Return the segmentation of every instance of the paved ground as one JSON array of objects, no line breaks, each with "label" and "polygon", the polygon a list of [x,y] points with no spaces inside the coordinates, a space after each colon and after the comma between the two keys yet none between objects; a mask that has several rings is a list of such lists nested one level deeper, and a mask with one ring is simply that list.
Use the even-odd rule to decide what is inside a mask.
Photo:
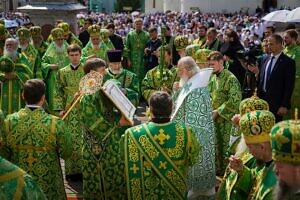
[{"label": "paved ground", "polygon": [[[72,199],[82,199],[82,182],[69,182],[65,180],[64,167],[64,162],[65,161],[61,160],[62,170],[63,168],[64,181],[65,189],[69,200]],[[141,103],[141,104],[137,109],[136,115],[134,120],[135,124],[139,124],[146,121],[145,112],[146,107],[146,103]]]}]

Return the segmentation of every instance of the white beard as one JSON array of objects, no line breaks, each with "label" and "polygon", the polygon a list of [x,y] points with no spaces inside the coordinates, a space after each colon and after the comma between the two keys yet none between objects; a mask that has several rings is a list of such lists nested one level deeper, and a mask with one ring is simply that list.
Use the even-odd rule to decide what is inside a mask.
[{"label": "white beard", "polygon": [[117,75],[121,74],[122,70],[122,68],[117,69],[119,70],[114,70],[109,67],[109,71],[115,75]]},{"label": "white beard", "polygon": [[182,88],[188,81],[189,80],[188,77],[184,76],[185,77],[181,77],[179,83],[179,87]]},{"label": "white beard", "polygon": [[11,58],[12,60],[16,60],[17,58],[17,50],[13,51],[8,51],[5,49],[4,48],[3,56],[5,56]]},{"label": "white beard", "polygon": [[93,45],[95,44],[91,43],[92,47],[92,49],[100,49],[100,44],[102,43],[97,44],[99,45]]},{"label": "white beard", "polygon": [[62,53],[66,51],[65,46],[63,45],[59,47],[59,46],[54,43],[56,53]]}]

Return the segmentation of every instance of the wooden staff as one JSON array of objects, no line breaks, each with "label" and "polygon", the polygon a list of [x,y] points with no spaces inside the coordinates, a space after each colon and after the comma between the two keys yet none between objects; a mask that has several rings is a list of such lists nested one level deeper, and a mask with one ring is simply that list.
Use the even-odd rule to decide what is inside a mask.
[{"label": "wooden staff", "polygon": [[62,118],[63,121],[66,117],[67,117],[70,112],[75,106],[79,101],[84,94],[85,93],[80,93],[75,100],[74,99],[71,105],[68,109],[64,114]]}]

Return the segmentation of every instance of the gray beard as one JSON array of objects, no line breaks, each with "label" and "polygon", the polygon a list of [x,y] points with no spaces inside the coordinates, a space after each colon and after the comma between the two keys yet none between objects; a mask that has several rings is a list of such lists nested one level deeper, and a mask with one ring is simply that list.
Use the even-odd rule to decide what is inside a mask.
[{"label": "gray beard", "polygon": [[35,48],[39,48],[41,46],[42,42],[42,41],[39,43],[38,44],[33,42],[32,40],[31,43]]},{"label": "gray beard", "polygon": [[122,70],[121,68],[118,70],[114,70],[109,67],[109,71],[115,75],[117,75],[121,74]]},{"label": "gray beard", "polygon": [[61,47],[57,46],[54,42],[55,50],[55,52],[58,53],[64,53],[66,50],[63,44]]},{"label": "gray beard", "polygon": [[13,51],[8,51],[5,49],[4,48],[3,56],[5,56],[11,58],[12,60],[16,60],[17,58],[17,50]]},{"label": "gray beard", "polygon": [[188,81],[188,77],[182,77],[181,79],[180,77],[179,86],[181,89]]},{"label": "gray beard", "polygon": [[287,200],[291,199],[291,198],[295,193],[297,191],[296,189],[289,186],[285,183],[280,181],[278,181],[274,189],[273,190],[273,199],[276,200]]},{"label": "gray beard", "polygon": [[99,45],[93,45],[95,44],[91,43],[92,47],[92,49],[100,49],[100,44],[102,43],[97,44]]}]

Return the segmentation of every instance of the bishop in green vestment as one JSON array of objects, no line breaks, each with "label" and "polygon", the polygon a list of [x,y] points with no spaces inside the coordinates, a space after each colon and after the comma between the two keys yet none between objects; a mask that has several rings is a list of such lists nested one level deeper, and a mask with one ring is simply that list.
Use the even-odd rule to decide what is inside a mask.
[{"label": "bishop in green vestment", "polygon": [[125,69],[121,66],[122,55],[122,51],[120,50],[111,50],[107,51],[107,53],[108,58],[109,62],[108,64],[109,66],[110,67],[106,68],[106,73],[104,78],[104,82],[107,80],[113,79],[115,80],[117,84],[124,93],[134,106],[138,106],[139,104],[139,92],[140,90],[139,85],[139,81],[136,74]]},{"label": "bishop in green vestment", "polygon": [[29,175],[23,170],[5,159],[0,156],[0,199],[7,200],[11,199],[18,200],[46,200],[46,196],[30,175]]},{"label": "bishop in green vestment", "polygon": [[230,157],[230,166],[231,170],[235,170],[238,174],[237,182],[240,190],[244,192],[249,200],[273,200],[272,191],[277,181],[276,176],[274,170],[274,163],[272,159],[272,152],[270,140],[270,134],[271,130],[275,123],[275,118],[273,114],[269,111],[263,110],[258,111],[254,111],[244,114],[241,118],[239,123],[245,142],[249,149],[249,152],[255,157],[256,167],[250,167],[245,166],[240,158],[236,157]]},{"label": "bishop in green vestment", "polygon": [[152,94],[158,91],[165,91],[171,93],[172,93],[172,89],[173,85],[177,79],[177,68],[173,67],[170,65],[172,57],[172,49],[168,47],[164,50],[164,57],[165,55],[164,61],[160,60],[160,53],[161,49],[160,47],[157,51],[157,55],[159,59],[159,65],[148,71],[142,81],[141,86],[141,91],[142,95],[147,102],[148,102]]},{"label": "bishop in green vestment", "polygon": [[214,73],[209,82],[208,86],[212,100],[214,125],[215,125],[216,149],[216,162],[217,174],[222,176],[224,174],[228,161],[228,153],[230,134],[232,127],[231,119],[238,111],[240,102],[242,98],[241,89],[240,85],[237,79],[229,70],[225,69],[223,65],[224,63],[222,54],[218,52],[213,52],[209,54],[209,63],[214,69]]},{"label": "bishop in green vestment", "polygon": [[194,129],[198,142],[200,143],[201,151],[198,158],[198,162],[194,166],[190,168],[189,172],[188,191],[189,189],[188,199],[212,200],[214,199],[215,191],[215,182],[216,178],[215,169],[215,146],[214,127],[211,113],[212,109],[211,103],[207,86],[209,78],[212,72],[212,69],[208,69],[200,71],[192,57],[184,57],[179,60],[177,73],[180,78],[179,85],[177,81],[172,88],[176,91],[173,97],[175,101],[175,108],[172,115],[172,121],[181,124],[187,125]]},{"label": "bishop in green vestment", "polygon": [[38,52],[41,59],[44,55],[47,49],[49,44],[45,41],[44,42],[43,37],[41,33],[41,27],[39,26],[34,26],[29,29],[31,33],[32,43],[32,44]]},{"label": "bishop in green vestment", "polygon": [[[82,153],[83,153],[82,171],[83,175],[83,195],[85,199],[99,199],[103,200],[108,199],[126,199],[126,190],[124,174],[124,163],[122,160],[121,162],[119,144],[120,138],[123,133],[117,126],[114,113],[115,108],[109,99],[100,88],[99,90],[92,94],[87,94],[82,97],[80,103],[80,110],[82,122],[84,129],[83,135],[84,141]],[[99,72],[99,76],[104,76],[106,63],[102,60],[98,58],[91,58],[85,62],[84,66],[85,74],[94,71]],[[119,126],[126,125],[124,118],[121,118],[118,124]]]},{"label": "bishop in green vestment", "polygon": [[[75,97],[79,90],[79,83],[84,74],[83,66],[80,62],[81,52],[81,48],[76,44],[72,44],[67,48],[68,56],[70,61],[70,65],[64,67],[57,72],[54,102],[54,106],[53,110],[59,112],[60,117],[63,117],[74,102],[76,98]],[[70,112],[64,119],[65,122],[68,127],[68,129],[71,133],[72,138],[73,142],[73,152],[71,157],[65,160],[65,172],[66,176],[70,175],[81,174],[82,152],[82,147],[83,143],[81,121],[80,122],[79,104],[76,104]]]},{"label": "bishop in green vestment", "polygon": [[28,61],[26,57],[22,54],[17,52],[17,40],[10,38],[6,40],[6,44],[4,54],[5,56],[1,57],[0,68],[1,68],[0,72],[1,90],[0,108],[3,112],[5,116],[13,113],[17,111],[23,107],[25,103],[21,95],[21,90],[23,85],[28,79],[32,78],[33,74],[28,65]]},{"label": "bishop in green vestment", "polygon": [[189,167],[196,163],[198,159],[199,149],[199,144],[195,136],[194,132],[190,127],[173,122],[170,122],[170,116],[172,112],[173,104],[171,96],[165,92],[156,92],[151,97],[149,102],[150,108],[151,122],[146,123],[127,129],[121,141],[121,151],[122,149],[125,162],[125,169],[127,189],[127,196],[129,200],[144,199],[187,199],[187,193],[188,171]]},{"label": "bishop in green vestment", "polygon": [[138,76],[140,82],[141,82],[145,75],[145,71],[144,66],[145,65],[144,58],[144,50],[146,46],[147,43],[150,39],[149,33],[142,30],[142,23],[143,23],[141,18],[137,18],[139,19],[135,19],[135,30],[129,32],[126,37],[124,47],[124,57],[126,57],[128,61],[128,69],[134,73]]},{"label": "bishop in green vestment", "polygon": [[100,33],[100,29],[101,29],[99,25],[93,25],[88,28],[88,31],[90,35],[90,40],[82,51],[82,57],[83,59],[87,59],[90,56],[94,56],[102,59],[106,61],[107,61],[107,51],[115,48],[112,46],[107,46],[101,37]]},{"label": "bishop in green vestment", "polygon": [[26,28],[20,28],[19,30],[18,28],[17,34],[19,42],[19,47],[20,47],[19,51],[24,54],[27,58],[30,64],[30,68],[33,73],[33,77],[43,79],[41,69],[41,58],[39,55],[38,51],[34,48],[32,44],[30,44],[31,36],[30,30]]},{"label": "bishop in green vestment", "polygon": [[26,107],[15,113],[7,116],[2,129],[3,144],[8,156],[7,155],[8,160],[25,170],[39,185],[46,195],[47,199],[58,199],[65,200],[66,198],[60,162],[60,157],[64,159],[68,158],[72,152],[72,138],[63,121],[56,117],[45,112],[42,106],[45,100],[45,85],[43,81],[39,79],[29,79],[24,85],[23,95],[26,102]]},{"label": "bishop in green vestment", "polygon": [[45,54],[42,59],[42,71],[45,82],[47,87],[46,98],[48,105],[48,111],[53,113],[55,96],[54,92],[55,88],[57,72],[60,69],[66,66],[70,63],[67,52],[67,43],[64,42],[63,35],[63,30],[59,28],[56,28],[51,31],[52,36],[54,40],[49,46]]},{"label": "bishop in green vestment", "polygon": [[271,132],[272,157],[275,163],[274,171],[275,171],[278,181],[273,191],[273,200],[296,200],[300,199],[300,153],[299,155],[300,123],[296,116],[295,120],[288,120],[277,123],[272,129]]}]

